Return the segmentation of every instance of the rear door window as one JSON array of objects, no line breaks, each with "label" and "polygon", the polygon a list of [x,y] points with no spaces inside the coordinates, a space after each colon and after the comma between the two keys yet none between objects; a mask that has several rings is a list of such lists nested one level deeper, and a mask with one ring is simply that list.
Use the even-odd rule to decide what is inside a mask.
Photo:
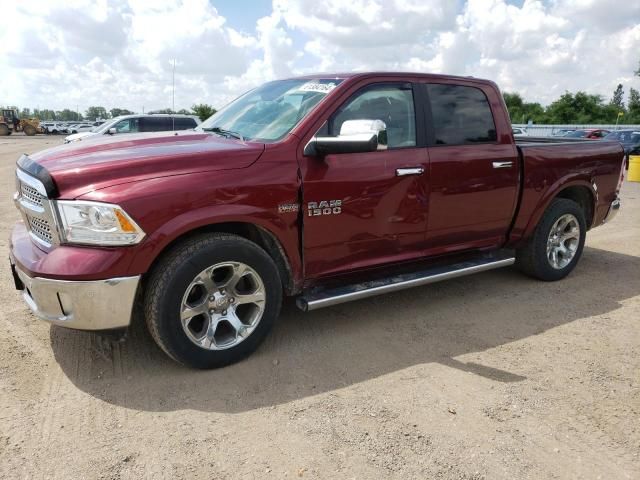
[{"label": "rear door window", "polygon": [[432,117],[432,122],[436,145],[459,145],[479,143],[491,143],[497,141],[497,134],[493,117],[487,97],[479,88],[459,85],[437,84],[428,84],[428,91]]},{"label": "rear door window", "polygon": [[170,117],[144,117],[140,119],[140,130],[144,132],[168,131],[172,130],[172,123]]}]

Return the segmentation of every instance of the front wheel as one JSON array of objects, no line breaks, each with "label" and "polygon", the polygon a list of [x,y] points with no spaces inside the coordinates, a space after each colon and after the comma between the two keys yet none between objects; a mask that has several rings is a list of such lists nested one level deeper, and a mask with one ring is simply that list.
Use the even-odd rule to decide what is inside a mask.
[{"label": "front wheel", "polygon": [[217,368],[237,362],[253,352],[266,337],[279,313],[282,299],[282,287],[276,265],[266,252],[255,244],[239,236],[218,233],[195,237],[178,246],[154,268],[148,281],[145,298],[145,316],[149,330],[158,345],[171,357],[179,362],[195,368]]},{"label": "front wheel", "polygon": [[554,281],[566,277],[575,267],[582,253],[586,237],[586,224],[584,211],[577,203],[569,199],[557,198],[552,201],[526,245],[516,251],[516,264],[520,270],[529,275],[544,281]]}]

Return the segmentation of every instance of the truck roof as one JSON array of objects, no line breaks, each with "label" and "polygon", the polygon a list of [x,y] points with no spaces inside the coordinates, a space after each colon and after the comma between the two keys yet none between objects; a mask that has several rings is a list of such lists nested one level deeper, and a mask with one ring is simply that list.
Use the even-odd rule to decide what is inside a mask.
[{"label": "truck roof", "polygon": [[473,81],[480,83],[490,84],[495,85],[493,81],[487,79],[483,79],[471,76],[461,76],[442,74],[415,72],[391,71],[371,71],[369,72],[320,72],[320,73],[289,77],[286,79],[310,79],[325,78],[348,79],[358,78],[381,77],[389,76],[398,77],[402,77],[421,78],[434,80]]}]

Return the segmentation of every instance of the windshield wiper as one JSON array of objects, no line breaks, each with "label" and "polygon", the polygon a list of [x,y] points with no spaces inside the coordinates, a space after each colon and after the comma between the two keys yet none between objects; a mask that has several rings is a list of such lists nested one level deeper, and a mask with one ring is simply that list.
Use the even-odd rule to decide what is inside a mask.
[{"label": "windshield wiper", "polygon": [[240,134],[236,132],[224,129],[220,127],[206,127],[201,129],[204,131],[208,131],[219,134],[224,136],[231,137],[244,141],[244,137]]}]

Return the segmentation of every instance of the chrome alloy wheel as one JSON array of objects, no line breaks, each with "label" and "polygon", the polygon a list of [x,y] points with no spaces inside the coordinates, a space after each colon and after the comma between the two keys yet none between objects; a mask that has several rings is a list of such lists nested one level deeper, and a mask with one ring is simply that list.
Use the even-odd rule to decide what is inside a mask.
[{"label": "chrome alloy wheel", "polygon": [[580,241],[580,227],[577,218],[571,214],[564,214],[555,222],[550,231],[547,243],[547,257],[550,264],[553,268],[559,270],[565,268],[572,260],[577,252]]},{"label": "chrome alloy wheel", "polygon": [[264,284],[257,272],[246,264],[238,262],[223,262],[209,267],[198,274],[187,288],[183,296],[180,313],[181,324],[188,338],[197,345],[208,350],[222,350],[236,346],[248,337],[256,328],[264,313],[266,297]]}]

